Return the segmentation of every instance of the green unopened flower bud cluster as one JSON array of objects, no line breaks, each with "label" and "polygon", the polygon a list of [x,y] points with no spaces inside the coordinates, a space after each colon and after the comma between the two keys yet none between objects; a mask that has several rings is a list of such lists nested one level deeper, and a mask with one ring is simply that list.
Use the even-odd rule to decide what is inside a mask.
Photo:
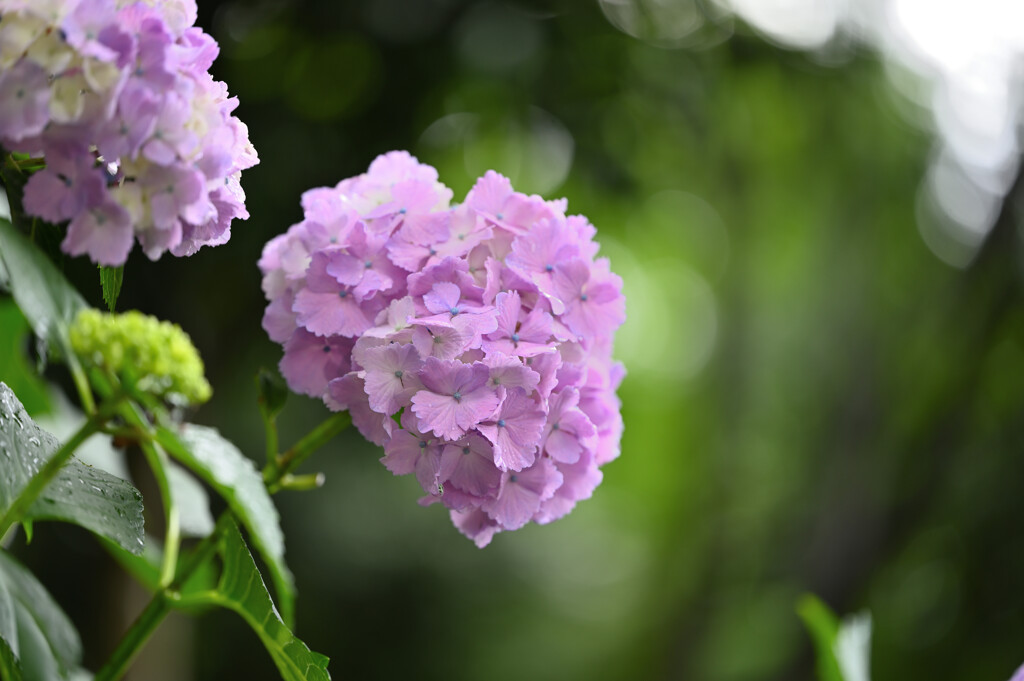
[{"label": "green unopened flower bud cluster", "polygon": [[210,398],[212,390],[204,375],[204,367],[197,350],[186,333],[178,326],[135,311],[119,314],[107,314],[94,309],[86,309],[79,313],[70,329],[70,338],[73,349],[85,364],[105,369],[139,389],[177,403],[202,403]]}]

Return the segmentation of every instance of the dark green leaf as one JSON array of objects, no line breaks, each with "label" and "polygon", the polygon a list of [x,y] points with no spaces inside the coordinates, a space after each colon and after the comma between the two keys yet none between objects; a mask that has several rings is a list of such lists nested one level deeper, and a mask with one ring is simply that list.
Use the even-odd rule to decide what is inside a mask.
[{"label": "dark green leaf", "polygon": [[51,407],[46,384],[39,376],[26,356],[25,350],[30,334],[29,326],[13,301],[6,299],[0,301],[0,375],[3,379],[20,398],[27,411],[32,414],[39,414],[49,411]]},{"label": "dark green leaf", "polygon": [[292,576],[284,561],[284,540],[277,512],[266,489],[261,475],[250,460],[214,429],[186,423],[178,433],[161,426],[157,431],[157,440],[166,451],[208,483],[227,501],[228,505],[250,534],[253,543],[270,570],[278,597],[280,608],[286,622],[292,622],[294,607],[294,585]]},{"label": "dark green leaf", "polygon": [[236,525],[232,523],[221,541],[220,551],[223,562],[223,569],[217,590],[203,594],[195,600],[203,601],[233,610],[243,618],[259,637],[274,661],[284,681],[325,681],[331,678],[327,668],[328,658],[312,651],[289,630],[275,609],[265,585],[252,557]]},{"label": "dark green leaf", "polygon": [[78,666],[81,656],[81,643],[77,632],[70,621],[46,590],[30,572],[4,551],[0,551],[0,581],[6,589],[14,616],[16,634],[12,638],[4,637],[19,662],[26,678],[51,679],[65,679]]},{"label": "dark green leaf", "polygon": [[276,372],[261,368],[257,376],[258,400],[261,411],[265,419],[273,419],[278,415],[285,405],[289,392],[288,388],[282,377]]},{"label": "dark green leaf", "polygon": [[[87,466],[72,458],[29,508],[23,520],[59,520],[76,524],[116,542],[129,551],[141,552],[143,544],[143,526],[141,494],[125,481],[101,470]],[[7,510],[32,478],[61,445],[56,438],[36,425],[13,393],[4,383],[0,382],[0,515]]]},{"label": "dark green leaf", "polygon": [[116,304],[122,286],[124,266],[114,267],[109,267],[100,265],[99,269],[103,298],[110,312],[115,312]]},{"label": "dark green leaf", "polygon": [[817,658],[816,667],[819,681],[844,681],[835,655],[834,648],[839,629],[839,624],[836,616],[820,599],[813,595],[807,593],[798,601],[797,612],[803,621],[813,641]]},{"label": "dark green leaf", "polygon": [[85,301],[41,251],[23,236],[6,220],[0,220],[0,255],[9,275],[11,292],[16,302],[35,333],[49,344],[51,349],[58,348],[67,361],[76,362],[68,337],[68,327],[79,311],[87,306]]}]

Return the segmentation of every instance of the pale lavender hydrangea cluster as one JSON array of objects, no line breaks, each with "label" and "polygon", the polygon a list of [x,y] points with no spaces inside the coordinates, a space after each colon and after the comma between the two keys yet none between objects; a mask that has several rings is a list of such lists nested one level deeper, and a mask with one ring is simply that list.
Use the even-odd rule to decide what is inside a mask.
[{"label": "pale lavender hydrangea cluster", "polygon": [[599,467],[617,456],[623,427],[616,390],[625,372],[612,358],[613,336],[626,317],[620,279],[597,254],[594,228],[583,216],[565,216],[566,201],[551,202],[514,192],[508,179],[492,171],[479,180],[461,205],[449,207],[452,192],[439,182],[437,172],[402,151],[377,157],[366,174],[303,194],[304,220],[266,244],[260,263],[268,305],[263,324],[271,338],[285,346],[280,368],[293,390],[323,399],[332,410],[348,409],[364,437],[384,447],[383,464],[394,474],[413,473],[426,493],[421,504],[444,503],[458,529],[482,547],[499,531],[556,520],[590,495],[603,477]]},{"label": "pale lavender hydrangea cluster", "polygon": [[137,237],[147,255],[155,259],[167,250],[179,256],[228,241],[232,218],[248,218],[239,181],[241,171],[258,163],[245,126],[231,114],[238,103],[208,71],[219,50],[217,43],[197,26],[195,0],[0,0],[0,142],[6,150],[44,155],[46,168],[30,176],[24,191],[25,212],[54,223],[71,220],[62,249],[73,255],[87,254],[97,263],[114,266],[124,263]]}]

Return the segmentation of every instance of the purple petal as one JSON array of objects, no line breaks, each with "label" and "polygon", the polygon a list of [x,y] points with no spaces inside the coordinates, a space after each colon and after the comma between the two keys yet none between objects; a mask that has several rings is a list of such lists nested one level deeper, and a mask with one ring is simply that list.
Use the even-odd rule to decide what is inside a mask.
[{"label": "purple petal", "polygon": [[342,298],[336,293],[315,293],[308,289],[304,289],[296,296],[293,307],[298,323],[309,331],[320,336],[340,335],[350,337],[359,335],[371,326],[371,322],[352,296]]},{"label": "purple petal", "polygon": [[496,498],[487,502],[484,507],[487,514],[506,530],[515,530],[526,524],[540,508],[542,502],[550,498],[562,482],[562,475],[548,459],[540,459],[533,467],[519,472],[507,472],[503,474],[500,489]]},{"label": "purple petal", "polygon": [[450,515],[453,523],[460,533],[474,541],[478,548],[484,548],[489,544],[494,534],[502,530],[497,523],[479,508],[463,511],[457,510],[451,510]]},{"label": "purple petal", "polygon": [[67,234],[61,245],[62,250],[72,255],[88,254],[92,260],[99,264],[110,266],[119,266],[125,262],[134,242],[131,220],[126,210],[111,200],[100,205],[80,213],[70,222]]}]

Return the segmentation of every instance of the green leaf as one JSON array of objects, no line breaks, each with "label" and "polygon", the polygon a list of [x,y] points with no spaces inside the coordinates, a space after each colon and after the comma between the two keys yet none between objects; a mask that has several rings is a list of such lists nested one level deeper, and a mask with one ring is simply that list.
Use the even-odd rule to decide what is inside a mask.
[{"label": "green leaf", "polygon": [[23,678],[20,663],[17,657],[11,649],[6,640],[0,637],[0,681],[22,681]]},{"label": "green leaf", "polygon": [[870,650],[872,623],[870,614],[866,612],[844,617],[840,625],[833,647],[833,651],[844,681],[870,681]]},{"label": "green leaf", "polygon": [[156,439],[170,455],[182,463],[215,489],[227,502],[232,511],[247,529],[253,543],[270,570],[284,621],[292,623],[294,614],[294,580],[284,561],[284,539],[277,512],[266,489],[261,475],[250,460],[214,429],[186,423],[178,434],[163,426],[157,429]]},{"label": "green leaf", "polygon": [[[143,523],[141,494],[125,481],[101,470],[87,466],[72,457],[29,508],[21,520],[58,520],[76,524],[118,543],[127,550],[137,553],[143,548]],[[7,511],[32,477],[36,475],[46,462],[60,447],[59,441],[34,423],[14,394],[4,383],[0,382],[0,493],[0,515]]]},{"label": "green leaf", "polygon": [[32,414],[39,414],[49,411],[51,407],[46,383],[39,376],[26,356],[25,350],[30,336],[28,323],[12,300],[4,299],[0,301],[0,376],[19,396],[27,411]]},{"label": "green leaf", "polygon": [[46,590],[30,572],[4,551],[0,551],[0,583],[6,591],[13,615],[16,634],[3,637],[18,660],[25,677],[43,679],[66,679],[78,666],[81,656],[81,643],[74,626]]},{"label": "green leaf", "polygon": [[276,372],[261,368],[257,376],[258,400],[259,406],[264,419],[274,419],[284,407],[289,393],[288,387],[281,376]]},{"label": "green leaf", "polygon": [[110,312],[114,312],[116,307],[117,300],[122,287],[124,266],[110,267],[100,265],[99,269],[103,298]]},{"label": "green leaf", "polygon": [[797,603],[797,613],[803,621],[811,636],[816,652],[817,659],[816,666],[819,681],[844,681],[835,654],[835,644],[839,629],[839,624],[836,616],[820,599],[811,594],[805,594]]},{"label": "green leaf", "polygon": [[142,553],[138,554],[129,552],[116,543],[106,539],[101,539],[100,543],[124,570],[150,591],[157,591],[160,587],[162,552],[156,539],[147,535]]},{"label": "green leaf", "polygon": [[36,335],[48,343],[51,349],[59,349],[66,361],[77,363],[68,338],[68,327],[79,311],[87,306],[86,302],[42,252],[23,236],[7,220],[0,220],[0,258],[6,267],[10,280],[11,293]]},{"label": "green leaf", "polygon": [[246,546],[237,526],[232,522],[221,540],[220,551],[223,563],[223,568],[217,589],[190,599],[217,605],[233,610],[243,618],[259,637],[274,661],[284,681],[325,681],[331,679],[327,668],[328,658],[312,651],[289,630],[276,610],[251,554]]},{"label": "green leaf", "polygon": [[215,524],[209,508],[209,499],[205,489],[195,478],[183,468],[169,461],[166,472],[171,488],[172,494],[179,511],[180,530],[183,536],[194,537],[203,537],[209,535],[213,530]]}]

